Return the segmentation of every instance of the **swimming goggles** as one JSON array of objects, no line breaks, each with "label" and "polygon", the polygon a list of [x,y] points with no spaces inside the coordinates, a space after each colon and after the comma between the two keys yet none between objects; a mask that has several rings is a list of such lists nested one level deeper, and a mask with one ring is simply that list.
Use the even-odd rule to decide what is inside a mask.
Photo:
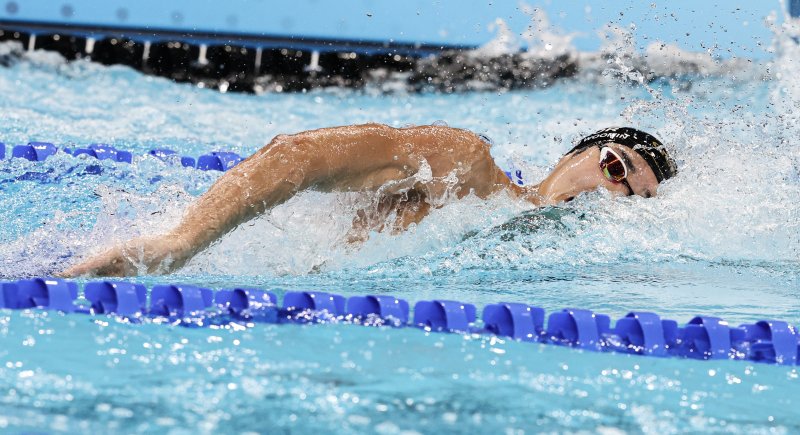
[{"label": "swimming goggles", "polygon": [[628,170],[622,157],[615,151],[611,148],[606,146],[601,148],[599,166],[604,176],[610,181],[615,184],[620,183],[624,184],[629,190],[629,196],[634,194],[634,192],[627,180]]}]

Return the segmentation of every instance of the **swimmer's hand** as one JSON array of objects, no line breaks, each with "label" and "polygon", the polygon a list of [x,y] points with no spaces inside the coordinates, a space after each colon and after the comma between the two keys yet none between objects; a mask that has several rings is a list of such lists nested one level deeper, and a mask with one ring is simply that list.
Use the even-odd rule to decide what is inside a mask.
[{"label": "swimmer's hand", "polygon": [[63,271],[59,276],[65,278],[71,278],[81,276],[131,276],[149,274],[161,274],[168,273],[180,267],[191,257],[189,244],[177,236],[169,235],[136,238],[111,248]]}]

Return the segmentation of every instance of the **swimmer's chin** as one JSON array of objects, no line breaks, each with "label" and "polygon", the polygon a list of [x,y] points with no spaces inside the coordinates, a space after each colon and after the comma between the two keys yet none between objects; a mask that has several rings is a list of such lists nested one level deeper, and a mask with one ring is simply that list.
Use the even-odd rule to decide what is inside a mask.
[{"label": "swimmer's chin", "polygon": [[569,202],[575,199],[576,195],[574,191],[560,192],[553,192],[542,188],[541,185],[535,185],[533,186],[528,186],[518,187],[517,191],[521,196],[523,198],[537,207],[542,207],[555,206]]},{"label": "swimmer's chin", "polygon": [[567,203],[575,199],[576,195],[572,192],[554,193],[549,192],[543,195],[536,186],[526,190],[524,196],[525,199],[539,207],[555,206],[561,204]]}]

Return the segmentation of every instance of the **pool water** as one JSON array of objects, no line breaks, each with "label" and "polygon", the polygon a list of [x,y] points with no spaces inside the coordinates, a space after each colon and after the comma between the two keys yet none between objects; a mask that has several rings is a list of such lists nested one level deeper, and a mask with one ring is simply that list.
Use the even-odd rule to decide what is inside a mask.
[{"label": "pool water", "polygon": [[[486,134],[494,140],[492,153],[500,166],[522,168],[528,180],[539,180],[578,137],[608,125],[633,125],[655,133],[670,146],[680,166],[680,175],[660,185],[657,198],[614,198],[606,192],[588,193],[561,207],[537,210],[502,195],[483,201],[472,198],[446,204],[403,235],[373,233],[361,249],[346,248],[343,242],[355,211],[370,201],[365,195],[306,192],[231,233],[173,275],[136,277],[142,283],[182,282],[212,287],[254,286],[277,290],[322,290],[348,295],[383,293],[414,301],[433,298],[452,299],[483,305],[500,301],[526,302],[552,311],[566,307],[588,308],[617,318],[632,310],[650,310],[683,323],[697,314],[717,315],[735,324],[773,317],[800,325],[800,168],[800,111],[800,82],[796,78],[798,48],[786,35],[776,34],[776,57],[730,74],[701,73],[643,82],[619,60],[601,74],[583,74],[541,90],[455,94],[404,94],[376,88],[362,91],[327,90],[292,94],[233,95],[177,84],[124,68],[65,61],[52,53],[32,52],[0,69],[0,140],[9,145],[37,140],[72,146],[102,142],[143,155],[151,148],[168,147],[192,156],[219,149],[251,154],[277,134],[350,123],[381,122],[394,126],[440,122]],[[0,310],[0,428],[5,431],[126,432],[371,432],[384,433],[581,431],[666,433],[705,430],[747,433],[800,431],[800,381],[797,369],[735,361],[710,362],[602,354],[490,338],[341,325],[293,326],[258,325],[203,328],[125,323],[111,318]],[[132,165],[82,160],[60,154],[40,164],[17,159],[0,161],[0,275],[4,280],[52,274],[109,244],[174,225],[189,202],[211,185],[220,174],[169,166],[153,158],[137,158]],[[103,167],[101,175],[83,175],[88,164]],[[12,181],[29,172],[40,172],[36,180]]]}]

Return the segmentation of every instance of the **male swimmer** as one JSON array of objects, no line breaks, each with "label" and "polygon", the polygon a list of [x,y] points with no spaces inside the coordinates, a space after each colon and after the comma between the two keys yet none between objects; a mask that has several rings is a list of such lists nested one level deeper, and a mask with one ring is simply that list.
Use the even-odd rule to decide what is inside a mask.
[{"label": "male swimmer", "polygon": [[550,174],[539,185],[519,186],[494,163],[487,143],[471,131],[441,126],[398,128],[374,124],[321,129],[275,137],[269,144],[224,174],[188,209],[180,223],[166,234],[136,238],[108,250],[64,271],[65,278],[83,275],[108,276],[166,273],[182,266],[195,255],[239,225],[286,201],[301,191],[312,189],[327,192],[376,192],[375,208],[358,212],[348,239],[353,242],[364,240],[370,230],[382,231],[390,216],[394,216],[390,230],[400,231],[422,220],[446,194],[460,198],[472,193],[482,199],[502,191],[529,201],[536,206],[552,205],[570,200],[578,194],[602,187],[616,194],[650,197],[656,194],[658,184],[676,174],[675,163],[658,140],[647,133],[630,128],[613,128],[602,130],[584,138],[558,162]]}]

